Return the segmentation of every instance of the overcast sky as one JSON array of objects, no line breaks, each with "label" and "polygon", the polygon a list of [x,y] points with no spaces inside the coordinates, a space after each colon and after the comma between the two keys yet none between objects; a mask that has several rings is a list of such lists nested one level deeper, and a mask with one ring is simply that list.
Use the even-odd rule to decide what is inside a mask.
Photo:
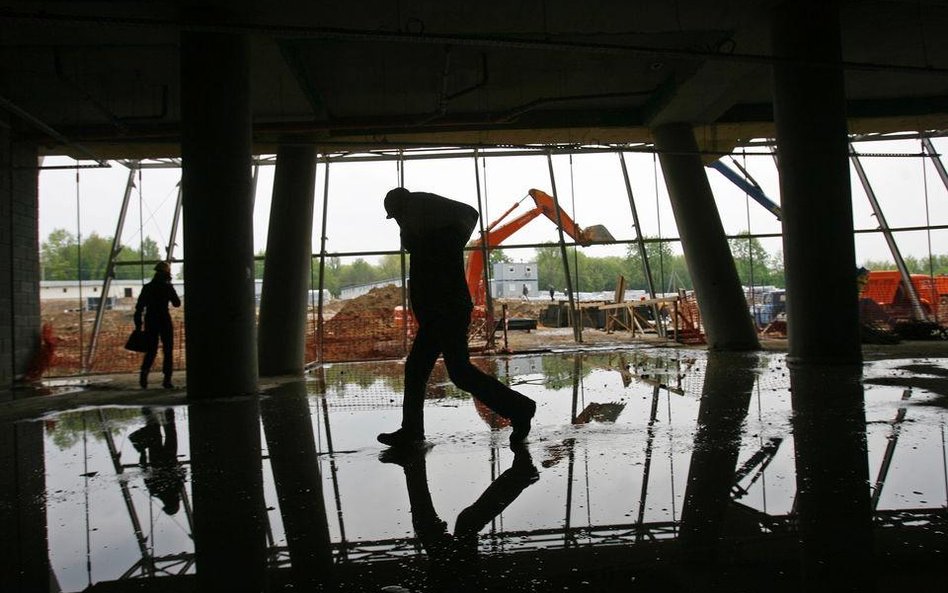
[{"label": "overcast sky", "polygon": [[[384,194],[399,183],[396,162],[378,163],[334,163],[329,166],[327,252],[393,250],[398,248],[397,225],[386,218],[381,204]],[[115,163],[109,169],[80,169],[77,177],[75,170],[43,170],[40,174],[40,241],[57,228],[109,236],[114,234],[129,170]],[[603,223],[619,241],[636,237],[618,154],[584,154],[553,157],[559,202],[581,227]],[[863,163],[890,227],[926,226],[926,184],[930,225],[948,225],[948,194],[929,158],[864,157]],[[121,242],[137,249],[141,235],[139,228],[163,247],[168,241],[180,170],[144,169],[133,193]],[[485,221],[490,222],[534,187],[553,192],[546,156],[493,157],[478,163],[486,209]],[[625,155],[643,236],[678,237],[660,166],[651,154]],[[408,161],[405,167],[405,186],[413,191],[432,191],[476,206],[477,196],[473,158]],[[778,233],[781,227],[775,218],[716,171],[706,169],[726,232]],[[256,197],[254,223],[255,252],[265,250],[274,166],[260,168]],[[737,156],[775,203],[780,203],[778,178],[773,158],[768,155]],[[506,241],[508,245],[559,240],[555,226],[541,216]],[[881,234],[856,234],[857,264],[869,259],[893,260]],[[878,227],[858,178],[852,171],[854,224],[856,230]],[[860,142],[855,146],[860,153],[920,153],[919,141]],[[928,257],[928,232],[898,233],[897,241],[904,256]],[[319,250],[326,167],[318,166],[312,249]],[[948,230],[936,230],[930,236],[932,253],[948,253]],[[591,247],[585,252],[591,256],[623,254],[625,245]],[[507,249],[507,253],[516,260],[530,260],[533,250]],[[761,240],[771,255],[782,250],[780,238]],[[43,165],[72,165],[72,159],[49,157]],[[937,150],[948,151],[948,139],[933,139]],[[528,198],[509,218],[525,211],[533,202]],[[183,257],[180,236],[174,257]]]}]

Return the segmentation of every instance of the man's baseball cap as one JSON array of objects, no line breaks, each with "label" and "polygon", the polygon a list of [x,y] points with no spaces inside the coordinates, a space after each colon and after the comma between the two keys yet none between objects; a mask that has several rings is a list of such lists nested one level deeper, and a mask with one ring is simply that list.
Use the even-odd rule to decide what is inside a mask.
[{"label": "man's baseball cap", "polygon": [[392,190],[387,193],[384,200],[384,207],[387,213],[386,218],[389,219],[393,218],[400,213],[404,206],[404,201],[411,193],[405,188],[400,187]]}]

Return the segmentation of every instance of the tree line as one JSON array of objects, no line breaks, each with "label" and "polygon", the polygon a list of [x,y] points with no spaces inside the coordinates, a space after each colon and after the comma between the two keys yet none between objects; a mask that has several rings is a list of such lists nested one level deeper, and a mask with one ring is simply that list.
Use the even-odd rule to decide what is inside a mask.
[{"label": "tree line", "polygon": [[[75,235],[63,229],[55,229],[40,246],[41,278],[48,280],[99,280],[104,277],[113,238],[91,233],[79,244]],[[590,257],[581,248],[567,247],[568,264],[575,291],[586,292],[614,291],[619,275],[625,276],[626,289],[647,290],[648,285],[638,244],[628,244],[624,256]],[[336,256],[328,258],[325,263],[324,287],[337,297],[344,287],[371,283],[402,277],[402,257],[398,254],[386,254],[373,264],[360,257],[350,261]],[[728,241],[742,285],[785,287],[782,253],[770,254],[757,239],[745,234]],[[683,256],[673,253],[670,242],[645,237],[645,252],[656,292],[673,292],[694,287]],[[560,294],[567,287],[560,246],[554,242],[535,249],[540,290],[544,292],[551,287]],[[948,253],[930,258],[909,256],[904,259],[911,273],[948,275]],[[153,261],[161,258],[159,245],[147,236],[139,249],[127,246],[120,251],[117,260],[126,262]],[[143,268],[135,265],[115,266],[115,279],[138,279],[143,277]],[[896,269],[890,261],[868,260],[861,265],[871,270]],[[255,264],[256,279],[263,278],[265,253],[258,252]],[[490,263],[511,261],[501,248],[490,253]],[[318,286],[318,259],[313,258],[312,285]],[[145,265],[144,278],[151,277],[151,266]]]},{"label": "tree line", "polygon": [[[63,229],[54,229],[40,247],[41,280],[102,280],[105,275],[112,246],[113,237],[103,237],[94,232],[85,237],[80,244],[75,234]],[[161,258],[158,244],[149,237],[145,237],[138,249],[124,245],[115,259],[120,262],[131,262],[154,261]],[[114,279],[140,279],[144,276],[151,277],[152,265],[121,265],[115,266]]]}]

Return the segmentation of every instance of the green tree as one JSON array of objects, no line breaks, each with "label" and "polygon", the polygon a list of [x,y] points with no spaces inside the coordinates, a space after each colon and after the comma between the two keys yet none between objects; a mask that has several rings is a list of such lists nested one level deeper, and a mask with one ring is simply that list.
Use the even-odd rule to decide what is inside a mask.
[{"label": "green tree", "polygon": [[352,263],[345,267],[343,277],[346,285],[356,285],[369,283],[378,279],[376,270],[372,269],[374,267],[362,258],[358,258]]},{"label": "green tree", "polygon": [[[684,256],[673,254],[670,242],[666,241],[656,241],[651,237],[646,237],[645,250],[652,277],[652,282],[657,293],[673,293],[680,289],[692,289],[693,285]],[[637,244],[628,245],[624,264],[627,288],[641,290],[646,290],[648,286],[646,281],[644,267],[639,248]]]},{"label": "green tree", "polygon": [[[151,237],[147,237],[142,241],[141,250],[131,249],[125,246],[117,255],[115,260],[120,262],[127,261],[133,262],[150,261],[155,261],[161,259],[160,251],[157,243]],[[143,270],[143,266],[127,265],[121,265],[115,266],[115,279],[137,279],[143,277],[147,277],[151,272],[153,266],[146,264]],[[107,240],[111,244],[111,237]],[[87,248],[83,247],[84,252]]]},{"label": "green tree", "polygon": [[75,236],[64,229],[56,229],[51,232],[46,241],[41,244],[40,259],[42,270],[41,278],[49,280],[73,280],[78,278],[78,245]]},{"label": "green tree", "polygon": [[779,263],[781,270],[777,269],[778,262],[774,257],[770,256],[757,238],[751,237],[748,231],[743,231],[738,238],[729,239],[729,246],[742,284],[748,286],[753,283],[755,285],[783,285],[782,260]]},{"label": "green tree", "polygon": [[[107,268],[112,244],[112,237],[102,237],[94,232],[86,237],[80,247],[75,235],[63,229],[55,229],[41,245],[40,256],[43,278],[49,280],[103,280]],[[139,250],[124,245],[115,258],[117,262],[130,261],[154,261],[160,259],[157,242],[147,236],[142,243],[143,249]],[[137,279],[143,276],[141,267],[132,265],[117,265],[114,269],[114,277],[120,279]],[[151,274],[151,266],[146,266],[144,273],[146,277]]]},{"label": "green tree", "polygon": [[[933,254],[931,258],[925,256],[921,257],[909,256],[904,257],[905,264],[911,274],[921,274],[948,275],[948,254]],[[896,270],[897,268],[893,262],[886,260],[867,260],[861,265],[870,270]]]},{"label": "green tree", "polygon": [[[380,257],[380,262],[378,266],[380,279],[400,278],[402,273],[402,262],[400,254],[387,254]],[[407,259],[406,261],[406,274],[407,272]]]},{"label": "green tree", "polygon": [[551,243],[536,248],[537,269],[538,285],[546,289],[551,286],[558,292],[564,290],[566,287],[565,275],[560,254],[560,249],[558,245]]},{"label": "green tree", "polygon": [[263,249],[255,254],[254,263],[254,278],[258,280],[262,279],[264,275],[265,261],[266,252]]},{"label": "green tree", "polygon": [[513,261],[511,257],[506,254],[503,249],[494,249],[489,252],[489,261],[492,270],[494,264],[499,263],[508,263]]}]

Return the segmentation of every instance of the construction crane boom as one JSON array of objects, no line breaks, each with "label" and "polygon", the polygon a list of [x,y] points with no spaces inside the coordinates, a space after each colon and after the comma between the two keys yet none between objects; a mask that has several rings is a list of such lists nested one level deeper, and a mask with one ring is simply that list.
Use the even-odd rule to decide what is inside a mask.
[{"label": "construction crane boom", "polygon": [[469,255],[466,266],[466,279],[475,307],[484,306],[486,301],[486,291],[484,277],[484,246],[490,251],[534,219],[541,215],[545,216],[555,224],[562,224],[563,231],[579,244],[585,246],[595,242],[609,242],[615,239],[603,225],[594,225],[582,230],[560,207],[558,215],[556,202],[553,197],[539,189],[529,189],[528,194],[535,202],[535,207],[500,226],[500,224],[526,197],[517,202],[487,226],[484,236],[469,244],[473,249]]}]

